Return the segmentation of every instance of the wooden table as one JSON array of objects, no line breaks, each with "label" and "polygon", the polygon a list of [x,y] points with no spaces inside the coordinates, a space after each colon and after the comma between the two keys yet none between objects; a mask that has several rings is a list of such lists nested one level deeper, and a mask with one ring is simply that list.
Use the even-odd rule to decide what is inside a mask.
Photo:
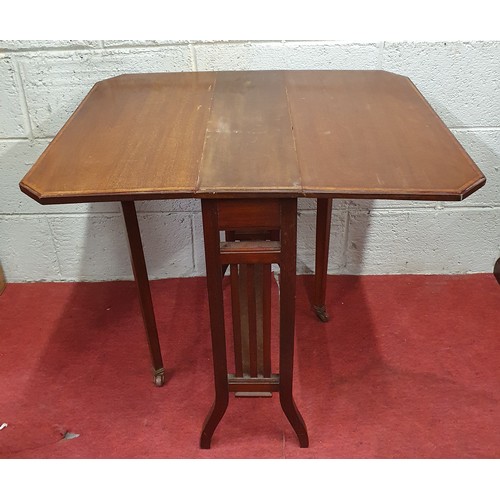
[{"label": "wooden table", "polygon": [[[121,201],[129,239],[132,262],[157,385],[164,384],[164,370],[134,201],[139,200],[181,198],[202,198],[202,207],[216,398],[202,431],[201,447],[210,448],[211,438],[228,405],[229,392],[247,394],[279,391],[281,405],[303,447],[308,446],[307,430],[292,395],[296,257],[297,197],[317,198],[316,279],[314,305],[319,318],[326,321],[325,295],[332,198],[371,198],[429,200],[461,200],[485,184],[485,177],[408,78],[383,71],[252,71],[122,75],[97,83],[21,182],[21,190],[42,204]],[[272,372],[270,349],[270,277],[272,263],[280,264],[280,340],[279,373]],[[228,265],[231,269],[231,284],[235,370],[228,374],[221,278]],[[226,231],[226,241],[220,242],[220,231]]]}]

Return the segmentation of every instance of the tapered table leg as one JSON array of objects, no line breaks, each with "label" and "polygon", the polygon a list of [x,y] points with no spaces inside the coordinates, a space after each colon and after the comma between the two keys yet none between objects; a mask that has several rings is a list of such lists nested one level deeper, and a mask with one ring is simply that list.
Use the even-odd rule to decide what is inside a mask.
[{"label": "tapered table leg", "polygon": [[282,201],[281,253],[280,272],[280,385],[279,393],[281,407],[297,435],[301,447],[308,447],[309,441],[306,427],[303,419],[294,401],[292,391],[293,373],[295,315],[296,281],[296,252],[297,218],[297,199],[287,199]]},{"label": "tapered table leg", "polygon": [[204,423],[200,440],[200,448],[209,449],[214,431],[222,418],[227,408],[229,400],[229,392],[227,374],[227,366],[222,279],[222,269],[219,258],[220,242],[217,215],[217,200],[202,200],[202,209],[204,236],[207,282],[211,332],[215,390],[215,401],[209,414]]},{"label": "tapered table leg", "polygon": [[153,375],[155,386],[163,386],[165,379],[164,370],[157,330],[146,265],[143,250],[142,243],[135,206],[133,201],[121,202],[129,242],[131,261],[134,275],[138,290],[139,300],[153,366]]},{"label": "tapered table leg", "polygon": [[326,308],[326,290],[328,263],[330,234],[332,203],[332,198],[317,198],[316,243],[315,272],[315,278],[313,308],[320,321],[327,322],[329,318]]}]

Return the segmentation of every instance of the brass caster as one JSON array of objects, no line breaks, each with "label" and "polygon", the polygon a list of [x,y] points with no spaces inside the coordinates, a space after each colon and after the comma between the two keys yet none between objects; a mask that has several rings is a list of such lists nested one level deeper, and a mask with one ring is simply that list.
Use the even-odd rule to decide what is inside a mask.
[{"label": "brass caster", "polygon": [[160,387],[161,387],[164,385],[165,381],[165,375],[163,371],[160,373],[155,373],[154,376],[154,382],[155,386]]},{"label": "brass caster", "polygon": [[317,317],[323,322],[328,322],[329,320],[329,316],[326,310],[326,306],[324,305],[322,306],[313,306],[314,311]]}]

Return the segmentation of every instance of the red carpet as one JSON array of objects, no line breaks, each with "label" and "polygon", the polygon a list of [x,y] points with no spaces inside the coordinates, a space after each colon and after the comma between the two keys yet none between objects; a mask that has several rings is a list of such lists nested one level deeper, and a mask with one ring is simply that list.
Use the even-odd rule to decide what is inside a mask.
[{"label": "red carpet", "polygon": [[[9,424],[0,433],[0,458],[370,458],[500,458],[500,287],[492,274],[462,276],[425,276],[329,277],[328,303],[331,321],[323,325],[311,313],[308,298],[312,277],[298,277],[297,307],[295,397],[309,430],[310,448],[302,449],[281,411],[277,395],[270,399],[231,399],[229,408],[214,436],[211,450],[199,450],[199,434],[213,397],[208,312],[204,278],[164,280],[151,283],[167,377],[165,387],[157,388],[152,384],[148,351],[133,282],[51,284],[9,284],[0,299],[0,422]],[[276,305],[277,288],[273,292]]]}]

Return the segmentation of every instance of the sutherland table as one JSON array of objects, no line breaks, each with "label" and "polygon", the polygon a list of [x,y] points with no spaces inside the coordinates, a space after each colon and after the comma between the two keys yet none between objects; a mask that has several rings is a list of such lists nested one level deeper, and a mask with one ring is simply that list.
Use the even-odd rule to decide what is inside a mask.
[{"label": "sutherland table", "polygon": [[[22,191],[42,204],[121,201],[128,235],[132,262],[157,385],[164,383],[164,371],[134,200],[201,198],[215,384],[215,403],[203,427],[200,445],[206,449],[227,407],[230,391],[243,395],[279,392],[281,406],[297,435],[301,447],[308,446],[307,429],[292,396],[296,258],[297,197],[317,197],[315,310],[321,320],[326,320],[325,295],[332,198],[368,198],[434,200],[461,200],[485,184],[484,176],[408,78],[381,71],[254,71],[124,75],[97,83],[19,185]],[[271,307],[270,294],[272,262],[280,265],[279,373],[272,372],[270,343]],[[230,270],[235,369],[228,373],[223,304],[222,277],[228,266]]]}]

